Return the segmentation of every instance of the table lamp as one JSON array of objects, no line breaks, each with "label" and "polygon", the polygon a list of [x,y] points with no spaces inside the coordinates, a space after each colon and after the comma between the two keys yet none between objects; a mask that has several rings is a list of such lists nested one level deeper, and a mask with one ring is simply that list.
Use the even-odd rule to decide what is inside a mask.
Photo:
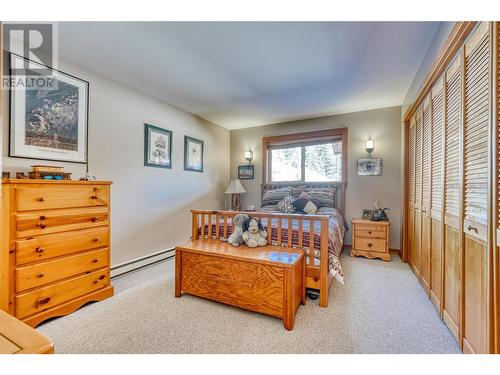
[{"label": "table lamp", "polygon": [[231,194],[231,210],[235,211],[239,211],[241,210],[240,199],[240,193],[246,193],[246,191],[242,185],[239,179],[233,179],[225,192],[227,194]]}]

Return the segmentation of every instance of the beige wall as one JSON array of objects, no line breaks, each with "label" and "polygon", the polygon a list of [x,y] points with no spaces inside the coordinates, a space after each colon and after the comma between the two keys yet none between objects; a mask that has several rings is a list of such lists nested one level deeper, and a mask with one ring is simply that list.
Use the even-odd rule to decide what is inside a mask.
[{"label": "beige wall", "polygon": [[[352,217],[359,217],[363,208],[371,208],[376,197],[381,207],[388,207],[392,209],[388,213],[392,223],[390,248],[400,249],[401,215],[401,121],[401,107],[394,107],[291,122],[231,131],[231,178],[235,178],[237,174],[237,166],[248,163],[243,158],[244,152],[250,148],[254,151],[255,179],[241,181],[248,193],[242,195],[242,207],[260,204],[260,191],[262,158],[262,137],[267,136],[343,127],[348,127],[348,181],[346,193],[346,217],[349,222]],[[375,141],[375,149],[372,157],[383,157],[383,176],[357,176],[357,159],[366,157],[368,153],[364,149],[364,141],[371,136]],[[351,230],[346,235],[346,243],[351,244]]]},{"label": "beige wall", "polygon": [[455,22],[441,22],[441,23],[433,38],[429,47],[426,52],[424,57],[409,88],[401,107],[402,111],[402,119],[408,109],[415,101],[420,90],[432,67],[443,48],[445,43],[455,24]]},{"label": "beige wall", "polygon": [[[113,181],[111,210],[112,234],[112,247],[111,256],[113,265],[172,247],[187,240],[190,234],[190,208],[222,208],[224,204],[224,189],[229,181],[229,131],[190,114],[74,65],[61,60],[59,69],[90,82],[89,149],[89,170],[97,179]],[[144,129],[145,122],[173,131],[173,170],[143,167]],[[204,140],[204,173],[188,172],[183,170],[183,138],[185,134]],[[3,167],[5,171],[28,171],[36,161],[8,157],[8,126],[4,126],[2,131],[3,139]],[[62,165],[73,173],[75,180],[85,173],[85,165],[43,161],[44,164]],[[9,124],[7,114],[3,114],[3,124]],[[8,109],[8,94],[3,100]]]}]

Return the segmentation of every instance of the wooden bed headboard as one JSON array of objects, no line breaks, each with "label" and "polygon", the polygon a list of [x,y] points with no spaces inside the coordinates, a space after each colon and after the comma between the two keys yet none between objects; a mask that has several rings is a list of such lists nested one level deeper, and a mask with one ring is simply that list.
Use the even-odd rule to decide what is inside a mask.
[{"label": "wooden bed headboard", "polygon": [[335,207],[338,208],[345,216],[345,195],[346,183],[342,182],[286,182],[282,183],[275,183],[261,184],[261,199],[263,194],[267,191],[287,187],[299,187],[304,186],[308,189],[336,189],[335,198]]}]

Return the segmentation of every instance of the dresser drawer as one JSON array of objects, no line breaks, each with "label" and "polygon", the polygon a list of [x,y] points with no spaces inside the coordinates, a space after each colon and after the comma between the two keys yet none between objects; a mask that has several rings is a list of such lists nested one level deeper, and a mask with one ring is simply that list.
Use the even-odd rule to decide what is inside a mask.
[{"label": "dresser drawer", "polygon": [[30,186],[17,187],[15,190],[16,211],[27,211],[78,207],[99,206],[108,205],[109,197],[109,191],[108,186],[102,185],[80,185],[70,186],[72,185],[60,186],[55,185],[51,186],[36,185]]},{"label": "dresser drawer", "polygon": [[100,270],[62,282],[38,289],[34,291],[15,296],[16,312],[16,317],[21,319],[40,312],[102,288],[109,285],[109,274],[108,270]]},{"label": "dresser drawer", "polygon": [[387,232],[385,228],[382,228],[378,226],[362,225],[356,225],[355,228],[354,233],[356,237],[375,238],[382,239],[386,239],[387,237]]},{"label": "dresser drawer", "polygon": [[60,280],[86,272],[95,270],[103,267],[108,266],[108,261],[109,253],[108,249],[101,249],[62,258],[59,259],[18,268],[16,270],[16,291],[19,292],[44,285],[55,281]]},{"label": "dresser drawer", "polygon": [[69,209],[20,213],[16,213],[16,220],[17,238],[49,234],[54,233],[72,230],[102,226],[108,224],[108,207],[87,207],[89,208]]},{"label": "dresser drawer", "polygon": [[16,264],[20,265],[33,262],[42,261],[56,257],[67,255],[86,250],[109,246],[109,232],[107,227],[100,227],[88,229],[59,233],[19,240],[16,241]]},{"label": "dresser drawer", "polygon": [[354,242],[354,246],[355,250],[360,250],[364,251],[377,252],[385,253],[386,251],[386,240],[381,239],[369,238],[363,238],[355,237]]}]

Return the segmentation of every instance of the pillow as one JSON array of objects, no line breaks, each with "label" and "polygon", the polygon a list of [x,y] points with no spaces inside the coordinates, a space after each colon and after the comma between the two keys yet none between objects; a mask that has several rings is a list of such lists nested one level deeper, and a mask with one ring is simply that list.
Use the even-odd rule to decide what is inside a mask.
[{"label": "pillow", "polygon": [[259,211],[270,212],[277,212],[277,206],[275,205],[267,205],[260,207]]},{"label": "pillow", "polygon": [[278,203],[276,207],[278,211],[285,213],[293,213],[295,212],[295,208],[293,204],[293,197],[291,196],[286,196],[279,202]]},{"label": "pillow", "polygon": [[319,203],[319,207],[325,206],[330,207],[335,207],[335,195],[336,189],[318,189],[314,190],[310,189],[312,190],[306,190],[305,193],[309,195],[312,199],[316,199]]},{"label": "pillow", "polygon": [[295,207],[296,211],[300,211],[305,213],[308,214],[315,214],[318,209],[319,208],[318,203],[315,199],[309,199],[300,195],[302,196],[293,201],[293,206]]},{"label": "pillow", "polygon": [[306,190],[306,185],[304,185],[300,186],[292,187],[292,189],[291,194],[293,198],[298,198],[301,194],[302,193]]},{"label": "pillow", "polygon": [[286,188],[275,189],[269,190],[264,193],[262,197],[261,203],[261,207],[269,205],[274,205],[281,201],[284,197],[289,196],[291,196],[292,188],[290,187],[284,187]]}]

